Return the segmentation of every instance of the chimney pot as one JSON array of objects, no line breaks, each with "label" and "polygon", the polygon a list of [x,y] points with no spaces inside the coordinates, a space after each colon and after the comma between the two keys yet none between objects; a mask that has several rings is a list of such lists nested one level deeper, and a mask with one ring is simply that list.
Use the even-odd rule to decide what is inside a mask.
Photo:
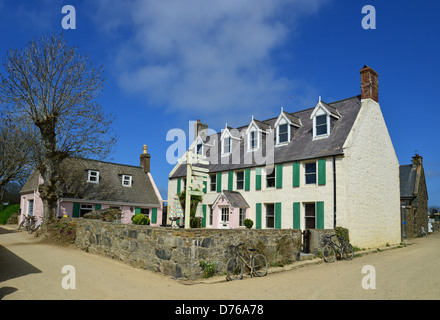
[{"label": "chimney pot", "polygon": [[361,77],[361,99],[367,99],[369,98],[374,100],[379,103],[378,90],[379,87],[378,82],[378,73],[371,68],[365,65],[360,71]]},{"label": "chimney pot", "polygon": [[143,152],[140,156],[140,166],[142,166],[144,170],[145,174],[146,173],[150,172],[150,158],[151,158],[150,154],[147,153],[147,145],[143,145]]}]

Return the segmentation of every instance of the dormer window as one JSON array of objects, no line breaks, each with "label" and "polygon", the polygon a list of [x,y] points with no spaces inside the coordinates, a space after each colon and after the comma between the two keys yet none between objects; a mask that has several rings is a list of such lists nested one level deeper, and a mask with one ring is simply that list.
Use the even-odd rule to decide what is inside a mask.
[{"label": "dormer window", "polygon": [[313,139],[318,139],[325,138],[329,137],[330,133],[330,116],[338,120],[341,116],[337,110],[329,105],[321,101],[321,98],[319,98],[319,101],[312,113],[310,118],[313,119]]},{"label": "dormer window", "polygon": [[328,133],[327,125],[328,123],[327,118],[329,117],[326,115],[320,115],[322,116],[317,116],[315,119],[315,124],[316,136],[327,135]]},{"label": "dormer window", "polygon": [[254,130],[250,132],[248,138],[249,136],[249,149],[252,150],[257,149],[258,147],[258,132],[255,130]]},{"label": "dormer window", "polygon": [[93,170],[88,170],[88,173],[87,182],[94,183],[99,183],[99,171]]},{"label": "dormer window", "polygon": [[203,143],[201,139],[200,140],[200,136],[197,140],[196,149],[196,153],[199,155],[203,155],[204,149],[203,151],[204,147],[203,149]]},{"label": "dormer window", "polygon": [[262,142],[261,142],[263,134],[267,132],[266,131],[264,131],[271,127],[267,124],[254,119],[252,115],[252,120],[245,132],[246,138],[247,136],[247,151],[252,151],[256,150],[261,146]]},{"label": "dormer window", "polygon": [[227,136],[223,138],[222,143],[222,155],[230,154],[231,153],[231,149],[232,141],[230,136]]},{"label": "dormer window", "polygon": [[122,185],[126,187],[130,187],[132,184],[132,176],[130,175],[122,175]]},{"label": "dormer window", "polygon": [[293,127],[298,128],[302,126],[301,120],[297,117],[295,115],[284,112],[282,107],[279,117],[275,123],[276,135],[276,144],[277,146],[281,145],[285,145],[289,143],[291,139]]},{"label": "dormer window", "polygon": [[288,143],[289,141],[290,130],[289,125],[287,123],[281,124],[277,127],[277,144],[279,144]]}]

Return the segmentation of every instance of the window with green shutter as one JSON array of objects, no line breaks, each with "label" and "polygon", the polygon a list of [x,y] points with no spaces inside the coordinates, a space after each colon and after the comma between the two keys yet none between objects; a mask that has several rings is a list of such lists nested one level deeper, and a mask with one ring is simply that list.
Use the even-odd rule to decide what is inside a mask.
[{"label": "window with green shutter", "polygon": [[233,191],[233,176],[234,172],[233,171],[229,171],[228,174],[228,191]]},{"label": "window with green shutter", "polygon": [[256,229],[261,229],[262,211],[262,205],[261,203],[257,203],[256,206]]},{"label": "window with green shutter", "polygon": [[292,179],[293,183],[293,187],[300,187],[300,164],[299,162],[295,162],[294,164],[293,162],[293,174]]},{"label": "window with green shutter", "polygon": [[217,174],[216,182],[217,184],[217,192],[219,192],[219,194],[222,190],[222,173],[220,172],[218,173]]},{"label": "window with green shutter", "polygon": [[206,227],[207,211],[207,206],[208,205],[204,204],[202,206],[203,215],[202,222],[202,227]]},{"label": "window with green shutter", "polygon": [[317,202],[316,205],[317,205],[316,212],[316,228],[319,229],[324,229],[324,202]]},{"label": "window with green shutter", "polygon": [[275,228],[277,229],[281,229],[281,218],[282,214],[281,211],[281,203],[275,203]]},{"label": "window with green shutter", "polygon": [[262,179],[261,175],[262,169],[260,168],[256,168],[256,190],[261,190],[261,183]]},{"label": "window with green shutter", "polygon": [[73,203],[73,207],[72,216],[73,217],[79,218],[80,216],[80,203]]},{"label": "window with green shutter", "polygon": [[101,210],[102,207],[101,204],[95,204],[95,210],[94,208],[95,211],[100,210]]},{"label": "window with green shutter", "polygon": [[181,178],[178,178],[177,181],[177,194],[179,194],[181,189]]},{"label": "window with green shutter", "polygon": [[135,210],[135,214],[140,214],[141,212],[141,208],[140,207],[136,207]]},{"label": "window with green shutter", "polygon": [[157,223],[157,208],[152,208],[152,210],[151,223]]},{"label": "window with green shutter", "polygon": [[294,202],[293,205],[293,229],[300,229],[300,210],[301,206],[300,202]]},{"label": "window with green shutter", "polygon": [[280,189],[281,187],[282,189],[283,181],[283,165],[277,165],[276,168],[276,188]]},{"label": "window with green shutter", "polygon": [[325,159],[321,159],[319,160],[318,161],[318,185],[325,185],[326,183],[326,161]]},{"label": "window with green shutter", "polygon": [[246,169],[245,172],[245,191],[250,191],[250,169]]}]

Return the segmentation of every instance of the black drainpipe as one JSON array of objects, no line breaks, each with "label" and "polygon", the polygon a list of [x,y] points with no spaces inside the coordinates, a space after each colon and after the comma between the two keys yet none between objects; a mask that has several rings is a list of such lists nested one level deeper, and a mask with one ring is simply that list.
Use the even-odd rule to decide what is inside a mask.
[{"label": "black drainpipe", "polygon": [[333,156],[333,184],[334,202],[334,229],[336,229],[336,214],[337,210],[336,199],[336,158],[337,157]]}]

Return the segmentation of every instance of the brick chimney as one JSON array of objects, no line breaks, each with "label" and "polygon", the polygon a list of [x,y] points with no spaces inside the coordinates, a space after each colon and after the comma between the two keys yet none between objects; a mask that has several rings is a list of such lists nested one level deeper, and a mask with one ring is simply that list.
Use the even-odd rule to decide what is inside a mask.
[{"label": "brick chimney", "polygon": [[147,145],[144,145],[143,148],[143,152],[140,156],[140,166],[142,166],[144,170],[145,174],[146,173],[150,172],[150,158],[151,158],[150,154],[147,153]]},{"label": "brick chimney", "polygon": [[208,125],[200,122],[200,118],[199,120],[198,118],[196,123],[194,123],[194,140],[196,140],[199,134],[202,133],[202,136],[206,136],[207,134]]},{"label": "brick chimney", "polygon": [[378,82],[378,73],[371,68],[365,65],[360,71],[361,77],[361,99],[367,99],[369,98],[374,100],[379,103],[378,91],[379,87]]},{"label": "brick chimney", "polygon": [[423,164],[423,157],[418,154],[414,154],[416,155],[412,157],[412,160],[413,168],[417,168],[418,166],[422,166]]}]

